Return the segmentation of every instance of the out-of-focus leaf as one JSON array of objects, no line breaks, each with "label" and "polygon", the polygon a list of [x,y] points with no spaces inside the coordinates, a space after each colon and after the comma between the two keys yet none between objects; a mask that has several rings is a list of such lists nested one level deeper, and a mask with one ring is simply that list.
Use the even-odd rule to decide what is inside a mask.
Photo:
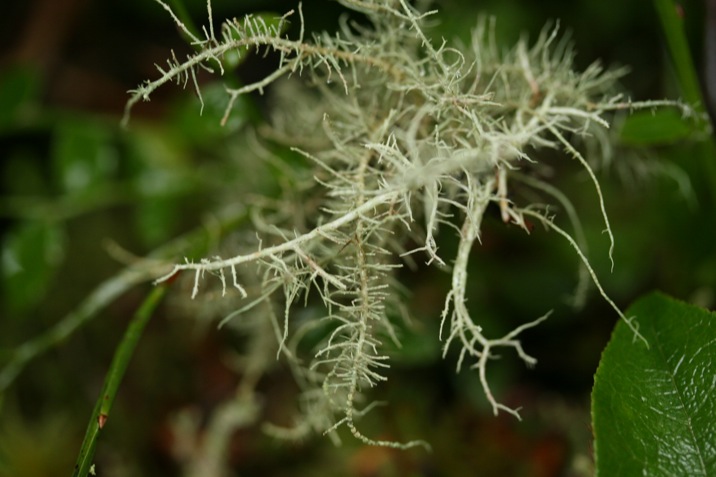
[{"label": "out-of-focus leaf", "polygon": [[221,123],[229,97],[223,84],[215,83],[202,88],[203,108],[199,116],[201,106],[198,98],[192,97],[178,104],[177,110],[173,115],[173,128],[188,145],[212,145],[218,140],[226,137],[235,133],[250,121],[258,118],[258,113],[253,106],[249,96],[239,96],[235,102],[225,125]]},{"label": "out-of-focus leaf", "polygon": [[124,163],[136,194],[141,200],[135,209],[134,217],[137,233],[147,246],[153,247],[170,238],[177,232],[177,224],[186,216],[185,211],[179,211],[181,204],[180,198],[199,186],[197,170],[191,168],[188,163],[187,148],[177,137],[182,137],[163,129],[155,129],[147,128],[142,130],[134,130],[128,140],[128,153]]},{"label": "out-of-focus leaf", "polygon": [[38,97],[40,89],[40,77],[35,71],[29,68],[21,67],[16,67],[8,69],[0,75],[0,132],[15,127],[18,122],[22,122],[23,116],[29,112],[35,99]]},{"label": "out-of-focus leaf", "polygon": [[619,322],[605,351],[596,374],[592,398],[592,407],[597,475],[613,477],[642,475],[657,476],[716,476],[716,339],[716,315],[660,294],[651,294],[635,303],[627,312],[626,316],[636,316],[640,332],[650,344],[648,348],[640,341],[634,341],[634,334],[624,322]]},{"label": "out-of-focus leaf", "polygon": [[156,246],[170,239],[176,231],[178,220],[181,216],[177,199],[170,196],[147,200],[138,205],[136,219],[137,230],[146,246]]},{"label": "out-of-focus leaf", "polygon": [[8,233],[2,245],[2,290],[8,308],[12,313],[29,309],[32,305],[40,302],[52,277],[57,268],[63,262],[65,251],[65,238],[63,230],[53,224],[38,222],[28,222],[20,225]]},{"label": "out-of-focus leaf", "polygon": [[400,346],[395,349],[391,349],[392,342],[388,342],[388,352],[391,353],[391,358],[400,365],[409,366],[416,366],[432,364],[440,360],[441,354],[441,343],[433,334],[422,333],[407,333],[400,336]]},{"label": "out-of-focus leaf", "polygon": [[115,147],[111,142],[111,135],[107,129],[98,123],[88,120],[77,120],[69,119],[57,125],[54,136],[53,153],[53,163],[56,181],[62,190],[72,193],[77,193],[98,186],[111,178],[118,166],[118,155]]},{"label": "out-of-focus leaf", "polygon": [[186,177],[185,173],[189,168],[189,155],[184,144],[180,141],[182,133],[174,134],[172,129],[149,127],[133,130],[127,138],[127,155],[123,159],[122,165],[126,175],[130,176],[134,182],[141,195],[160,195],[171,191],[177,188],[178,181]]},{"label": "out-of-focus leaf", "polygon": [[652,112],[646,111],[637,112],[631,115],[626,119],[620,132],[620,139],[623,144],[635,146],[647,146],[671,144],[685,139],[698,130],[692,119],[683,117],[678,111],[671,109],[660,109]]},{"label": "out-of-focus leaf", "polygon": [[432,364],[440,360],[442,351],[442,343],[437,337],[439,333],[439,328],[435,322],[426,320],[408,322],[401,317],[395,316],[394,333],[398,341],[397,343],[392,339],[385,338],[384,343],[386,352],[397,365],[408,366],[418,366]]}]

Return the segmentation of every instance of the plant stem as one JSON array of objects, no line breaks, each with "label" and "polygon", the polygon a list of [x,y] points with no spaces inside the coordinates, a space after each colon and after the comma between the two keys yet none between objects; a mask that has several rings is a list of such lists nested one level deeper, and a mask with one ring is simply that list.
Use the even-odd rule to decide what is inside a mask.
[{"label": "plant stem", "polygon": [[695,108],[700,112],[704,111],[705,104],[702,95],[697,73],[693,63],[688,44],[683,27],[683,22],[673,0],[654,0],[654,6],[659,16],[665,37],[678,79],[679,84],[685,99],[689,105]]},{"label": "plant stem", "polygon": [[151,317],[153,312],[164,296],[168,286],[157,286],[148,295],[135,314],[115,352],[113,359],[106,377],[102,391],[95,405],[78,457],[72,477],[86,476],[90,472],[99,434],[105,425],[109,416],[112,405],[122,379],[136,347],[146,325]]},{"label": "plant stem", "polygon": [[[697,120],[699,125],[708,126],[709,118],[706,112],[706,105],[689,48],[688,42],[684,31],[682,19],[673,0],[654,0],[654,5],[659,17],[671,57],[674,64],[679,85],[682,93],[687,103],[694,108],[698,115]],[[709,190],[712,206],[716,207],[716,144],[712,133],[707,140],[702,141],[698,149],[699,155],[703,163],[703,167],[708,178]]]}]

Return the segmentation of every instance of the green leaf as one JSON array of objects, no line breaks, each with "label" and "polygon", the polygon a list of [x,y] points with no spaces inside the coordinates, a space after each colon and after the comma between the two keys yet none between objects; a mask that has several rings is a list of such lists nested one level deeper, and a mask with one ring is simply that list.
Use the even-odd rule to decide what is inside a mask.
[{"label": "green leaf", "polygon": [[90,120],[78,120],[68,119],[57,126],[53,146],[53,163],[56,179],[63,191],[70,192],[81,192],[105,183],[116,171],[118,164],[118,153],[115,147],[111,142],[111,135],[107,128]]},{"label": "green leaf", "polygon": [[619,322],[605,351],[596,374],[592,398],[592,407],[597,475],[612,477],[645,475],[654,476],[716,476],[716,315],[660,294],[651,294],[637,301],[627,312],[627,316],[636,316],[640,331],[649,343],[649,348],[634,338],[634,334],[624,322]]},{"label": "green leaf", "polygon": [[[198,98],[194,96],[178,103],[172,115],[172,127],[187,144],[207,146],[211,146],[217,141],[233,136],[250,121],[258,119],[259,114],[249,97],[244,95],[237,98],[226,123],[222,126],[222,121],[229,98],[224,85],[217,83],[213,83],[202,88],[203,109]],[[196,113],[201,110],[201,115]]]},{"label": "green leaf", "polygon": [[687,138],[693,133],[698,132],[700,129],[692,119],[686,118],[674,109],[660,109],[652,112],[643,111],[632,114],[626,119],[620,132],[620,139],[622,143],[634,146],[648,146],[672,144]]},{"label": "green leaf", "polygon": [[144,244],[150,246],[156,246],[170,239],[176,231],[179,220],[182,214],[179,210],[179,202],[176,197],[159,197],[144,202],[138,206],[136,218],[138,232],[142,239]]},{"label": "green leaf", "polygon": [[189,148],[182,140],[189,140],[178,130],[168,130],[164,128],[143,128],[134,130],[128,137],[128,152],[124,158],[123,166],[131,177],[131,183],[137,197],[142,198],[134,210],[133,217],[138,235],[146,246],[153,247],[171,238],[177,231],[177,227],[187,216],[188,210],[181,210],[183,205],[182,198],[200,187],[201,175],[189,162]]},{"label": "green leaf", "polygon": [[9,232],[2,246],[2,289],[8,309],[12,312],[17,312],[29,309],[32,305],[40,302],[55,271],[64,259],[65,241],[64,231],[56,225],[39,222],[28,222],[21,225]]}]

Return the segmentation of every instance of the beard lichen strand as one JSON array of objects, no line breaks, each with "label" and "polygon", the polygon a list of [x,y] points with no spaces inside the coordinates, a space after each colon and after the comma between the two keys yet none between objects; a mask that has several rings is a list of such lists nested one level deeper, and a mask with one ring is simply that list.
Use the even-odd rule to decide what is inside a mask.
[{"label": "beard lichen strand", "polygon": [[620,309],[606,293],[599,280],[588,259],[573,237],[563,229],[555,224],[551,218],[530,209],[521,209],[520,213],[524,215],[528,215],[537,219],[549,229],[554,231],[566,239],[570,245],[574,248],[580,259],[586,268],[594,284],[602,297],[615,311],[618,315],[628,326],[634,334],[634,341],[641,340],[648,349],[649,344],[645,337],[639,331],[639,325],[634,316],[627,318]]},{"label": "beard lichen strand", "polygon": [[460,239],[452,274],[451,289],[447,295],[440,325],[440,337],[449,315],[450,333],[444,343],[443,355],[446,355],[453,341],[457,340],[461,347],[456,367],[458,372],[467,356],[478,360],[471,368],[477,368],[482,389],[495,414],[502,410],[520,419],[519,411],[496,401],[487,381],[486,372],[488,360],[494,356],[493,350],[498,347],[513,347],[520,358],[529,366],[535,365],[536,360],[525,353],[516,337],[523,331],[540,323],[548,317],[549,313],[529,323],[523,324],[499,339],[488,339],[483,335],[481,326],[475,324],[470,315],[465,294],[467,289],[468,265],[472,247],[479,238],[482,218],[487,207],[491,202],[500,201],[499,197],[495,198],[492,192],[496,185],[493,177],[482,183],[468,175],[465,190],[466,195],[465,218],[460,233]]},{"label": "beard lichen strand", "polygon": [[[384,191],[349,212],[329,222],[319,226],[306,233],[288,241],[269,247],[259,249],[254,252],[243,255],[238,255],[229,259],[223,259],[198,263],[189,262],[175,265],[170,272],[154,280],[155,284],[164,282],[183,270],[193,270],[196,275],[194,287],[192,291],[192,299],[198,294],[198,282],[204,272],[231,268],[244,263],[251,262],[273,256],[277,256],[287,251],[291,251],[303,244],[323,237],[331,232],[359,219],[363,213],[368,212],[382,204],[389,203],[399,196],[402,191],[398,189]],[[239,284],[233,284],[238,288]]]},{"label": "beard lichen strand", "polygon": [[[130,91],[131,95],[125,106],[122,123],[125,127],[128,123],[132,107],[140,100],[147,101],[156,89],[168,82],[175,81],[186,84],[190,77],[193,82],[197,95],[203,103],[201,91],[196,80],[196,68],[202,68],[214,72],[209,64],[215,62],[223,76],[224,70],[221,60],[230,52],[242,52],[251,49],[269,48],[281,54],[281,63],[274,72],[262,79],[237,89],[226,88],[230,97],[228,106],[222,119],[222,125],[227,121],[230,110],[238,96],[257,90],[261,92],[266,87],[287,74],[302,70],[306,63],[313,72],[323,66],[328,72],[335,71],[341,79],[346,95],[349,95],[349,85],[340,68],[340,61],[348,65],[363,64],[385,72],[397,84],[405,75],[397,66],[378,57],[340,49],[341,43],[334,47],[303,42],[302,38],[296,41],[281,37],[282,25],[292,11],[280,18],[279,26],[257,25],[250,21],[250,16],[246,16],[242,27],[240,22],[226,20],[222,26],[222,42],[213,37],[213,26],[211,36],[207,36],[206,40],[198,41],[192,36],[200,51],[187,57],[185,61],[179,62],[172,52],[173,60],[168,62],[169,69],[165,70],[156,65],[161,75],[158,79],[146,82],[135,89]],[[188,32],[186,27],[165,3],[157,2],[169,11],[179,28]],[[303,20],[301,15],[301,29],[303,32]],[[239,39],[233,38],[234,33]]]},{"label": "beard lichen strand", "polygon": [[[344,266],[354,277],[356,289],[343,299],[351,301],[349,306],[338,303],[343,324],[330,337],[325,348],[317,354],[327,354],[326,349],[333,348],[339,353],[323,383],[324,392],[328,393],[327,399],[333,401],[333,392],[343,391],[344,404],[340,407],[344,417],[324,432],[332,432],[345,423],[352,435],[366,444],[402,448],[426,444],[420,441],[402,442],[371,439],[358,430],[355,423],[356,413],[356,401],[365,385],[372,386],[387,379],[371,367],[387,368],[386,358],[378,353],[382,345],[376,334],[376,327],[386,320],[384,302],[387,296],[380,279],[390,268],[383,265],[381,231],[382,224],[396,219],[376,208],[370,220],[364,214],[356,220],[353,242],[353,255]],[[366,195],[372,195],[373,184],[366,184],[366,175],[375,176],[369,165],[375,152],[367,149],[359,157],[354,176],[353,198],[345,197],[344,200],[351,200],[356,208],[366,203]],[[383,133],[378,129],[373,138],[378,139]],[[346,340],[343,344],[335,343],[340,340]],[[375,260],[379,263],[368,263]]]},{"label": "beard lichen strand", "polygon": [[[371,277],[369,273],[368,255],[363,244],[359,243],[356,248],[360,278],[360,321],[356,346],[357,353],[354,357],[353,369],[358,370],[362,366],[374,365],[386,368],[389,366],[381,362],[388,358],[377,354],[376,345],[381,346],[380,342],[375,336],[375,326],[379,325],[381,320],[387,320],[384,303],[386,296],[382,293],[375,293],[375,287],[371,287],[370,282],[376,281],[376,277]],[[375,440],[366,436],[356,428],[354,420],[356,394],[360,392],[359,374],[355,372],[351,375],[346,404],[345,415],[346,423],[352,435],[367,444],[403,449],[421,446],[429,450],[430,446],[425,441],[415,440],[404,442],[385,440]],[[385,377],[377,373],[367,374],[375,381],[384,381]],[[364,354],[368,356],[367,363],[361,363]],[[380,301],[379,311],[376,310],[376,299]],[[367,383],[371,384],[371,379],[367,378]]]}]

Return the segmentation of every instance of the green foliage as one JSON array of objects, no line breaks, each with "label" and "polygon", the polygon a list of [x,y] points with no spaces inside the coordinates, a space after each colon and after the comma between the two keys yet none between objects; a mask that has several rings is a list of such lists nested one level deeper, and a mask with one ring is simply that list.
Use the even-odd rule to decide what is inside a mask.
[{"label": "green foliage", "polygon": [[36,297],[44,294],[56,272],[63,261],[66,243],[64,231],[57,224],[42,222],[27,222],[18,226],[11,232],[6,235],[2,245],[2,293],[6,299],[7,309],[12,315],[28,309],[36,304]]},{"label": "green foliage", "polygon": [[659,294],[651,294],[639,300],[628,309],[627,314],[639,316],[640,331],[648,342],[648,346],[634,341],[632,332],[622,323],[618,324],[604,353],[595,377],[592,404],[597,475],[616,477],[638,475],[661,476],[688,475],[716,475],[716,450],[713,445],[713,438],[716,434],[716,402],[714,398],[716,355],[716,314]]},{"label": "green foliage", "polygon": [[53,176],[58,180],[57,188],[65,193],[80,195],[93,189],[97,190],[106,186],[118,169],[118,159],[115,148],[110,145],[110,131],[100,123],[86,119],[77,121],[69,119],[56,126],[52,155],[54,172]]},{"label": "green foliage", "polygon": [[231,116],[225,124],[221,125],[221,120],[224,113],[226,98],[225,86],[218,83],[207,85],[202,91],[203,108],[200,116],[196,113],[201,107],[201,103],[198,98],[192,98],[179,102],[171,116],[170,122],[171,128],[179,137],[172,138],[173,141],[184,141],[188,144],[201,146],[209,148],[236,135],[250,122],[255,122],[259,121],[259,115],[252,103],[247,97],[241,97],[235,104]]}]

